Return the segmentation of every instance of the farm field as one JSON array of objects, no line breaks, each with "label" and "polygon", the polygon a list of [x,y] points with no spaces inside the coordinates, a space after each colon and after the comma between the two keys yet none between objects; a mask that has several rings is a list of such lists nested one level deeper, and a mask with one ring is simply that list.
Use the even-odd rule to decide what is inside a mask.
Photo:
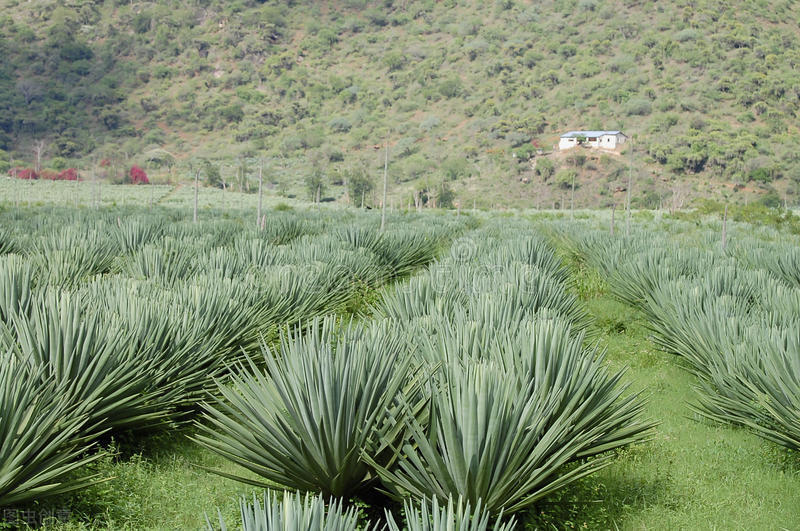
[{"label": "farm field", "polygon": [[[0,208],[0,516],[9,529],[27,521],[51,529],[166,529],[235,528],[257,529],[269,506],[274,516],[324,518],[339,530],[387,522],[390,529],[428,525],[429,499],[451,506],[436,517],[446,527],[475,513],[472,530],[501,516],[503,525],[529,529],[795,529],[800,523],[800,254],[798,237],[769,228],[728,222],[723,247],[719,220],[691,222],[643,213],[611,235],[605,213],[561,214],[433,211],[388,213],[384,232],[379,213],[265,197],[263,226],[256,227],[256,196],[201,189],[198,223],[193,223],[191,188],[107,186],[98,201],[91,183],[21,183],[1,181]],[[266,487],[280,498],[284,488],[319,494],[323,498],[263,500]]]}]

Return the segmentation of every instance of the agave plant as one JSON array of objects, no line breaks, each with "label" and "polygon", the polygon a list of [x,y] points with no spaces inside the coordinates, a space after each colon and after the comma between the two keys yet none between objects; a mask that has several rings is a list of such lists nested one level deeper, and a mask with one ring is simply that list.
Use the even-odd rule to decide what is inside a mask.
[{"label": "agave plant", "polygon": [[118,222],[113,234],[117,241],[119,246],[123,253],[131,253],[139,249],[145,245],[161,238],[164,232],[164,225],[162,221],[158,219],[154,220],[146,219],[126,219],[128,220]]},{"label": "agave plant", "polygon": [[[490,359],[463,357],[464,343],[444,337],[435,346],[445,363],[440,385],[433,387],[429,425],[425,426],[411,415],[405,419],[410,435],[395,466],[391,469],[365,457],[376,469],[385,486],[394,497],[419,499],[461,495],[473,505],[480,500],[490,513],[515,512],[529,507],[542,497],[608,464],[606,458],[583,459],[642,439],[653,424],[638,420],[643,406],[637,395],[623,397],[625,387],[618,385],[622,374],[608,375],[602,363],[602,355],[582,349],[582,337],[574,337],[568,327],[556,321],[530,323],[518,336],[488,342],[488,350],[478,346],[473,352]],[[582,461],[568,470],[563,466],[575,460]]]},{"label": "agave plant", "polygon": [[442,246],[442,241],[423,232],[417,231],[404,230],[385,233],[384,237],[380,242],[378,248],[374,250],[380,262],[389,272],[389,279],[402,278],[416,269],[433,261]]},{"label": "agave plant", "polygon": [[14,351],[19,362],[28,365],[33,373],[41,376],[44,382],[52,381],[58,390],[72,405],[92,404],[85,412],[89,418],[84,430],[103,431],[111,427],[117,428],[154,424],[163,414],[151,400],[151,395],[158,390],[148,390],[153,371],[159,368],[141,364],[129,334],[120,327],[118,322],[84,307],[77,296],[48,289],[32,302],[28,315],[16,314],[11,320],[16,342]]},{"label": "agave plant", "polygon": [[721,354],[722,362],[711,366],[709,377],[701,381],[698,386],[701,396],[700,403],[694,409],[702,415],[719,422],[736,424],[747,427],[766,439],[791,449],[800,450],[800,339],[798,323],[790,331],[771,327],[765,322],[747,328],[743,334],[744,341],[731,350]]},{"label": "agave plant", "polygon": [[502,522],[502,516],[498,517],[494,525],[490,525],[490,514],[484,510],[479,500],[473,511],[469,502],[464,502],[463,498],[459,497],[456,503],[451,496],[445,506],[440,506],[438,498],[434,498],[430,504],[423,498],[418,506],[409,500],[404,500],[403,504],[405,519],[405,528],[398,525],[390,511],[386,511],[387,524],[389,531],[400,531],[404,529],[408,531],[487,531],[491,529],[498,531],[512,531],[517,526],[513,518],[506,522]]},{"label": "agave plant", "polygon": [[526,237],[518,237],[504,242],[490,254],[480,256],[481,262],[508,267],[514,264],[522,264],[533,267],[559,282],[566,285],[570,282],[570,274],[569,270],[546,242],[537,237],[530,236]]},{"label": "agave plant", "polygon": [[[252,504],[243,497],[240,502],[240,511],[243,531],[307,531],[311,530],[328,531],[356,531],[358,527],[358,515],[355,506],[345,510],[341,500],[332,499],[327,509],[323,496],[306,494],[283,492],[280,501],[275,491],[266,490],[261,501],[254,494]],[[220,513],[219,526],[221,531],[226,531],[227,527]],[[208,531],[214,531],[214,526],[206,518]]]},{"label": "agave plant", "polygon": [[115,242],[98,231],[80,228],[66,227],[36,241],[32,249],[33,259],[37,267],[37,276],[40,283],[65,288],[73,287],[88,277],[110,271],[119,250]]},{"label": "agave plant", "polygon": [[463,290],[451,289],[450,269],[433,266],[426,274],[412,278],[408,282],[394,286],[384,291],[382,297],[373,307],[373,313],[402,322],[407,322],[415,318],[430,314],[443,312],[452,313],[453,309],[466,305],[469,299]]},{"label": "agave plant", "polygon": [[337,333],[335,319],[328,318],[310,325],[307,336],[297,333],[283,337],[280,352],[274,353],[264,345],[265,372],[251,362],[230,376],[230,386],[220,383],[220,397],[204,405],[206,424],[200,424],[201,434],[194,439],[203,446],[245,467],[264,479],[256,480],[221,472],[216,472],[226,477],[263,487],[276,483],[292,489],[320,492],[326,496],[350,496],[362,489],[375,478],[364,456],[386,465],[391,457],[385,450],[387,444],[394,443],[401,431],[394,421],[401,393],[409,384],[409,360],[401,358],[402,344],[382,328],[359,328],[352,325]]},{"label": "agave plant", "polygon": [[458,309],[465,308],[469,314],[484,312],[489,308],[494,313],[526,313],[532,316],[545,308],[571,322],[575,331],[586,329],[591,321],[587,312],[575,295],[566,290],[564,285],[537,268],[518,263],[507,266],[483,267],[468,265],[438,264],[430,269],[428,273],[386,292],[375,308],[376,313],[399,320],[406,321],[424,315],[442,313],[454,316]]},{"label": "agave plant", "polygon": [[190,245],[173,238],[167,238],[157,243],[146,244],[126,258],[122,264],[122,272],[133,278],[144,279],[156,279],[167,285],[171,285],[178,281],[192,276],[198,270],[197,255],[198,251],[197,247]]},{"label": "agave plant", "polygon": [[659,248],[655,250],[645,251],[621,263],[619,267],[609,275],[608,280],[613,293],[624,302],[632,306],[642,306],[649,295],[659,286],[666,282],[686,276],[695,276],[702,270],[711,269],[719,259],[710,254],[705,254],[690,249],[684,250]]},{"label": "agave plant", "polygon": [[795,245],[787,244],[767,245],[762,241],[758,240],[740,244],[731,250],[730,254],[736,257],[740,261],[752,267],[767,270],[778,279],[793,287],[800,287],[800,252]]},{"label": "agave plant", "polygon": [[305,234],[308,234],[311,230],[307,223],[294,216],[290,216],[275,217],[273,214],[260,232],[259,236],[273,245],[284,245],[289,243]]},{"label": "agave plant", "polygon": [[29,503],[35,500],[84,488],[102,480],[95,475],[78,475],[75,471],[102,457],[102,453],[89,453],[92,444],[83,436],[88,417],[85,411],[93,406],[91,402],[77,405],[52,382],[41,368],[33,368],[19,363],[10,355],[1,355],[0,360],[0,507]]},{"label": "agave plant", "polygon": [[309,264],[304,266],[294,266],[290,265],[270,267],[255,277],[257,303],[263,310],[265,323],[295,324],[326,313],[330,313],[346,304],[350,293],[348,287],[343,284],[343,272],[334,265]]}]

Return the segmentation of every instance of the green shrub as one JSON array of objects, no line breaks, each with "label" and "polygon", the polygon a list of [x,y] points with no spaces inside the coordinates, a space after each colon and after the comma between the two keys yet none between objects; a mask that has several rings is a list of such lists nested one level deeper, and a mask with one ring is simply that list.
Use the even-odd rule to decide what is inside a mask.
[{"label": "green shrub", "polygon": [[329,121],[327,125],[333,132],[338,133],[344,133],[349,132],[352,127],[352,123],[348,118],[344,117],[336,117]]},{"label": "green shrub", "polygon": [[625,105],[624,110],[626,114],[630,115],[645,116],[650,114],[652,109],[650,101],[646,99],[642,98],[631,98]]}]

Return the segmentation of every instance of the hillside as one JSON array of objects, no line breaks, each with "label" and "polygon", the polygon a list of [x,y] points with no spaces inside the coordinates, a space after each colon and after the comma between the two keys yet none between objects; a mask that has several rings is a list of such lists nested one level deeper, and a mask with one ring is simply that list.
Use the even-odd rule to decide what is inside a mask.
[{"label": "hillside", "polygon": [[[73,165],[86,173],[95,160],[109,161],[102,174],[113,180],[134,161],[160,179],[180,179],[199,167],[207,181],[240,189],[253,188],[258,159],[263,159],[267,183],[283,194],[377,204],[385,141],[389,143],[390,201],[399,205],[411,203],[416,191],[421,201],[442,206],[570,206],[573,177],[576,207],[621,204],[630,171],[634,206],[680,206],[699,196],[796,204],[800,171],[796,118],[800,96],[800,37],[796,31],[800,8],[794,1],[673,2],[597,0],[465,2],[404,1],[276,2],[199,0],[192,2],[4,0],[0,26],[0,166],[37,164],[59,170]],[[592,152],[548,154],[563,130],[619,128],[634,138],[634,151],[607,155]]]}]

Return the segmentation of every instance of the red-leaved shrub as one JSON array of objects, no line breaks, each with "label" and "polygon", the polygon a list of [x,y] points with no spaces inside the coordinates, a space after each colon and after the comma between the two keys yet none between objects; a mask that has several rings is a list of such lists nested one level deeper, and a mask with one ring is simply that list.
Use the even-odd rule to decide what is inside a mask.
[{"label": "red-leaved shrub", "polygon": [[16,178],[26,180],[31,180],[38,179],[39,175],[31,168],[25,168],[17,167],[9,170],[8,173],[9,176],[16,176]]},{"label": "red-leaved shrub", "polygon": [[129,171],[129,177],[132,184],[149,184],[149,180],[145,171],[137,165],[133,165]]},{"label": "red-leaved shrub", "polygon": [[58,174],[58,180],[74,181],[78,181],[77,170],[74,168],[69,168],[62,171]]}]

